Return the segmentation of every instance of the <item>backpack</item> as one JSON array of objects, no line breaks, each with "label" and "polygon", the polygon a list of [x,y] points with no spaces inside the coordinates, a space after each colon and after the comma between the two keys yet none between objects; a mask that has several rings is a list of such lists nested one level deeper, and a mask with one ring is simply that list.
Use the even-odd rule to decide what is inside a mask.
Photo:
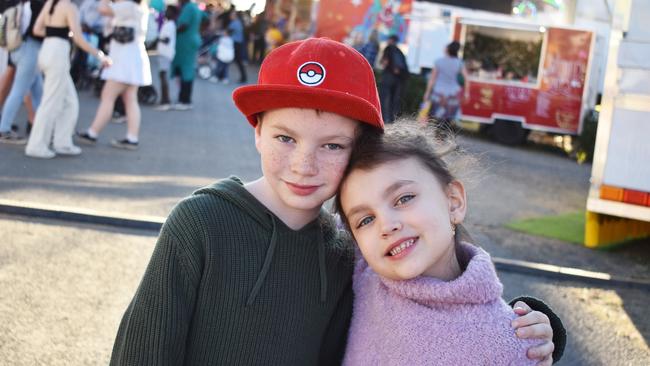
[{"label": "backpack", "polygon": [[8,8],[3,12],[0,18],[0,47],[5,47],[8,51],[12,51],[16,49],[21,45],[23,38],[21,31],[21,25],[23,4],[21,2],[16,5]]}]

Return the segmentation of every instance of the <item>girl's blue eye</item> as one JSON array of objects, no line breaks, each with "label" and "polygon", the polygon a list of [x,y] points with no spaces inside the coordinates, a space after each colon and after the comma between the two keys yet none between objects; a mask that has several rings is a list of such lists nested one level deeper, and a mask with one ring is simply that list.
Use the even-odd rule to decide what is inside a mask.
[{"label": "girl's blue eye", "polygon": [[372,216],[366,216],[361,220],[357,226],[357,229],[363,226],[370,224],[374,219]]},{"label": "girl's blue eye", "polygon": [[342,145],[334,143],[329,143],[324,145],[327,149],[332,150],[341,150],[345,148]]},{"label": "girl's blue eye", "polygon": [[278,135],[276,138],[281,142],[286,143],[293,142],[293,138],[290,137],[285,135]]},{"label": "girl's blue eye", "polygon": [[407,194],[398,198],[396,205],[402,205],[415,198],[415,195],[411,194]]}]

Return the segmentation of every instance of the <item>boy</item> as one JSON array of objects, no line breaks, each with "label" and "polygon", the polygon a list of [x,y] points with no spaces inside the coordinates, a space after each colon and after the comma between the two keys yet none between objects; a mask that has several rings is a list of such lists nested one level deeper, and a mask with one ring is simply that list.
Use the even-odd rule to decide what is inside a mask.
[{"label": "boy", "polygon": [[[266,57],[260,70],[258,84],[238,88],[233,94],[234,102],[255,128],[255,144],[261,156],[263,176],[248,185],[233,177],[203,188],[177,205],[164,225],[144,277],[120,324],[112,355],[111,365],[292,365],[339,365],[344,351],[352,304],[351,279],[351,258],[342,248],[336,225],[320,206],[334,194],[348,161],[352,143],[367,128],[378,130],[384,127],[372,70],[363,56],[349,47],[327,39],[309,39],[281,46]],[[539,314],[534,312],[518,319],[523,321]],[[539,320],[528,321],[551,331]]]},{"label": "boy", "polygon": [[162,111],[166,111],[171,109],[171,103],[169,95],[168,75],[175,52],[176,38],[176,19],[178,15],[178,8],[173,5],[167,5],[165,12],[165,20],[160,32],[157,46],[160,83],[161,87],[161,98],[159,104],[155,109]]}]

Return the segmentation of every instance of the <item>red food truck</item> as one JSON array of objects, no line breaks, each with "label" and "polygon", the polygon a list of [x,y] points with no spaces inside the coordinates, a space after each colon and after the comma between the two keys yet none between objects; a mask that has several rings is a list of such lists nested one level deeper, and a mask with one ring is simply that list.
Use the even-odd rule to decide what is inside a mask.
[{"label": "red food truck", "polygon": [[594,32],[575,28],[538,25],[522,22],[508,22],[462,17],[456,17],[452,27],[452,38],[463,44],[462,56],[469,75],[468,81],[469,97],[462,102],[462,120],[482,123],[498,141],[508,144],[517,144],[523,142],[531,130],[562,134],[576,135],[581,133],[583,117],[588,110],[594,107],[598,92],[595,77],[591,77],[593,53],[596,38]]}]

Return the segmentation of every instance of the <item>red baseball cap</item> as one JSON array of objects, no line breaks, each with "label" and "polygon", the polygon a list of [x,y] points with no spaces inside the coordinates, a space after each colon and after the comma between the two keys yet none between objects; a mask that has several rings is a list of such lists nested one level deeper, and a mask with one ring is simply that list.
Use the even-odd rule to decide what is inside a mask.
[{"label": "red baseball cap", "polygon": [[257,114],[269,110],[283,108],[303,108],[323,110],[345,116],[383,129],[384,125],[381,114],[381,109],[373,71],[365,57],[352,48],[339,42],[324,38],[311,38],[304,40],[288,43],[268,53],[261,66],[257,84],[239,87],[233,91],[233,100],[238,108],[254,127],[257,123]]}]

